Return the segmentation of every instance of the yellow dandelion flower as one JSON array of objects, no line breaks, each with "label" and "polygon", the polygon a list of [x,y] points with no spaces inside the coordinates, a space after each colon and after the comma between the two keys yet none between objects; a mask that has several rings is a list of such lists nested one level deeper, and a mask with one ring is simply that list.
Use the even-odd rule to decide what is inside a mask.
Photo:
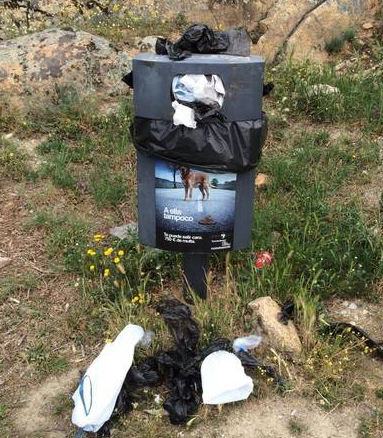
[{"label": "yellow dandelion flower", "polygon": [[109,247],[108,249],[104,251],[104,255],[106,256],[110,256],[112,253],[113,252],[113,248]]},{"label": "yellow dandelion flower", "polygon": [[119,257],[115,257],[113,261],[114,261],[115,264],[118,264],[120,262],[120,258]]},{"label": "yellow dandelion flower", "polygon": [[110,271],[108,268],[104,270],[104,275],[105,277],[109,276],[110,272]]},{"label": "yellow dandelion flower", "polygon": [[118,256],[123,256],[124,255],[124,251],[123,250],[119,250],[118,252]]},{"label": "yellow dandelion flower", "polygon": [[11,152],[9,155],[12,159],[13,155],[14,157],[14,153]]},{"label": "yellow dandelion flower", "polygon": [[88,249],[87,251],[87,255],[92,256],[96,255],[96,252],[92,249]]},{"label": "yellow dandelion flower", "polygon": [[144,302],[143,298],[142,300],[141,298],[139,301],[139,304],[143,304]]},{"label": "yellow dandelion flower", "polygon": [[91,272],[92,270],[92,273],[95,269],[95,265],[91,265],[89,268]]},{"label": "yellow dandelion flower", "polygon": [[97,233],[94,236],[94,241],[96,242],[100,242],[105,236],[101,234]]}]

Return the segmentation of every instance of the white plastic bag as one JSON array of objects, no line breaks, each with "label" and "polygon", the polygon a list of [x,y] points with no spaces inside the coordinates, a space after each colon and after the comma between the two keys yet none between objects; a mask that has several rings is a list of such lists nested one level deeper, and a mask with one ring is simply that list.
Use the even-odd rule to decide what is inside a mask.
[{"label": "white plastic bag", "polygon": [[232,353],[225,351],[217,351],[206,357],[202,363],[201,368],[201,375],[203,392],[202,396],[204,404],[222,404],[247,399],[253,389],[253,382],[251,378],[246,375],[240,360]]},{"label": "white plastic bag", "polygon": [[86,431],[93,432],[97,432],[110,417],[113,411],[118,396],[121,390],[126,375],[132,364],[134,354],[134,350],[138,342],[142,340],[144,336],[144,331],[141,326],[129,324],[120,332],[114,342],[105,345],[98,357],[93,361],[84,375],[82,381],[72,397],[75,403],[72,415],[72,422],[80,428]]},{"label": "white plastic bag", "polygon": [[195,129],[196,127],[195,114],[194,109],[182,104],[182,102],[186,102],[190,103],[197,102],[201,102],[209,106],[219,105],[219,107],[222,107],[225,95],[225,91],[223,83],[220,77],[216,75],[212,75],[208,77],[204,75],[192,74],[174,76],[172,84],[172,91],[176,99],[172,104],[175,111],[173,118],[173,122],[175,126],[182,125]]},{"label": "white plastic bag", "polygon": [[172,104],[172,105],[175,110],[175,112],[173,118],[173,122],[174,126],[183,125],[187,127],[195,129],[196,127],[195,115],[195,111],[191,108],[185,105],[180,104],[176,101],[175,100]]},{"label": "white plastic bag", "polygon": [[233,344],[233,348],[235,352],[246,351],[258,347],[262,340],[261,336],[255,335],[250,335],[250,336],[238,338],[234,340]]}]

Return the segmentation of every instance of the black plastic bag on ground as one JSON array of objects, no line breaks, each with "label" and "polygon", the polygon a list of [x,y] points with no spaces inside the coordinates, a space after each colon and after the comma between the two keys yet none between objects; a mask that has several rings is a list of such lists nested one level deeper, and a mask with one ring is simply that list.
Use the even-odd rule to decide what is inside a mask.
[{"label": "black plastic bag on ground", "polygon": [[332,336],[344,333],[345,332],[349,332],[356,336],[364,341],[365,345],[371,348],[379,357],[383,359],[383,344],[376,341],[366,332],[361,328],[352,324],[348,323],[340,322],[332,323],[326,328],[331,332]]},{"label": "black plastic bag on ground", "polygon": [[157,310],[164,319],[171,333],[180,352],[182,353],[186,352],[191,355],[195,355],[196,346],[199,339],[199,329],[198,325],[191,317],[191,312],[188,306],[175,299],[168,299],[157,305]]},{"label": "black plastic bag on ground", "polygon": [[262,120],[223,122],[216,118],[208,118],[198,123],[196,130],[181,125],[176,127],[172,121],[151,119],[139,117],[135,117],[131,129],[132,139],[137,150],[149,156],[155,156],[182,165],[204,167],[212,171],[245,172],[255,167],[260,160],[262,148],[267,136],[267,116],[263,113]]}]

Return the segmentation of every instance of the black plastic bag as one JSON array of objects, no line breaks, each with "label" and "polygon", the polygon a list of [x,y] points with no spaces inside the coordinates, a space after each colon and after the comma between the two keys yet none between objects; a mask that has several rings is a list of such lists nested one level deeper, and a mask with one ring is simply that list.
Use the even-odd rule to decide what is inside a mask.
[{"label": "black plastic bag", "polygon": [[170,59],[178,61],[182,60],[188,57],[193,53],[203,53],[207,54],[216,53],[223,53],[229,48],[229,36],[220,32],[214,32],[206,25],[195,24],[186,29],[182,37],[173,44],[168,40],[162,38],[157,40],[156,47],[156,53],[162,55],[167,54]]},{"label": "black plastic bag", "polygon": [[383,344],[376,341],[368,334],[361,328],[352,324],[348,323],[340,322],[335,322],[337,323],[332,323],[328,326],[328,330],[330,330],[332,336],[345,332],[349,331],[356,336],[364,341],[367,346],[374,350],[375,353],[381,358],[383,358]]},{"label": "black plastic bag", "polygon": [[160,55],[168,55],[171,60],[180,61],[191,56],[192,53],[207,54],[225,54],[237,56],[250,56],[251,44],[251,39],[246,29],[232,29],[224,32],[218,31],[214,31],[206,25],[194,24],[187,29],[179,40],[174,43],[164,38],[158,38],[156,44],[156,53]]},{"label": "black plastic bag", "polygon": [[282,311],[278,314],[278,317],[279,321],[285,325],[287,325],[289,320],[293,320],[294,317],[295,305],[293,301],[288,301],[284,303],[282,307]]},{"label": "black plastic bag", "polygon": [[[222,350],[232,351],[232,341],[225,339],[218,339],[201,351],[196,351],[200,333],[198,324],[192,317],[189,307],[175,299],[168,299],[161,302],[157,307],[158,312],[162,315],[175,341],[175,349],[167,351],[158,352],[154,357],[147,357],[138,365],[131,367],[127,375],[117,401],[111,420],[105,423],[98,433],[98,436],[110,436],[110,421],[132,409],[133,395],[134,391],[147,386],[152,387],[164,383],[170,391],[163,405],[164,409],[168,412],[171,424],[182,424],[186,422],[188,417],[196,413],[202,401],[202,385],[200,369],[201,362],[211,353]],[[277,384],[283,384],[283,379],[270,367],[262,363],[255,357],[246,352],[236,353],[244,367],[252,368],[259,367],[264,368],[267,374],[275,379]]]},{"label": "black plastic bag", "polygon": [[195,350],[199,339],[199,329],[198,325],[191,317],[191,312],[188,306],[175,299],[167,299],[159,304],[157,307],[157,311],[162,315],[171,333],[180,352],[182,353],[186,352],[191,355],[195,354]]},{"label": "black plastic bag", "polygon": [[150,119],[139,117],[135,117],[131,130],[132,139],[137,150],[149,156],[155,156],[187,166],[196,166],[214,171],[245,172],[255,167],[260,160],[262,148],[267,136],[267,116],[263,113],[262,120],[257,120],[230,122],[223,122],[216,118],[208,118],[198,123],[196,129],[188,128],[182,125],[174,126],[172,121]]}]

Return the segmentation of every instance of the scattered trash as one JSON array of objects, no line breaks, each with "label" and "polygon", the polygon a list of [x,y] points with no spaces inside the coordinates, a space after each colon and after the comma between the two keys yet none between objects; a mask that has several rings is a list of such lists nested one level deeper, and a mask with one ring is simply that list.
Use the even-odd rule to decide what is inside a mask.
[{"label": "scattered trash", "polygon": [[262,340],[262,337],[257,335],[250,335],[250,336],[238,338],[234,340],[233,344],[233,348],[235,352],[246,352],[250,349],[253,349],[259,346]]},{"label": "scattered trash", "polygon": [[271,265],[273,258],[272,254],[267,251],[260,251],[255,254],[255,258],[254,265],[256,269],[262,269],[267,266]]},{"label": "scattered trash", "polygon": [[110,417],[114,409],[115,405],[128,371],[131,366],[134,354],[134,350],[137,344],[144,336],[144,331],[141,326],[129,324],[120,332],[114,342],[107,343],[99,355],[92,363],[82,378],[79,385],[72,398],[75,404],[72,415],[72,422],[84,431],[97,432]]},{"label": "scattered trash", "polygon": [[[272,377],[277,385],[283,385],[284,381],[272,367],[264,364],[258,359],[245,351],[231,353],[233,344],[229,339],[219,339],[213,342],[203,350],[198,353],[197,348],[200,333],[198,324],[193,320],[189,307],[175,299],[166,299],[157,306],[157,311],[162,315],[175,342],[175,348],[171,350],[157,353],[152,357],[147,357],[139,364],[130,368],[123,384],[114,409],[111,421],[133,409],[133,401],[136,396],[135,391],[145,387],[152,387],[164,384],[169,390],[163,406],[168,413],[171,424],[183,424],[187,422],[189,417],[195,414],[202,401],[203,393],[200,364],[211,354],[217,352],[229,352],[233,356],[239,359],[242,367],[256,369],[263,369],[268,377]],[[106,422],[98,432],[98,437],[110,435],[110,422]],[[248,345],[255,345],[256,338],[252,334],[248,339]],[[161,398],[156,396],[155,403],[159,402]]]},{"label": "scattered trash", "polygon": [[251,377],[247,376],[239,358],[232,353],[225,351],[217,351],[207,356],[202,363],[201,368],[201,373],[203,393],[202,396],[204,404],[223,404],[237,401],[247,399],[253,390],[253,382]]},{"label": "scattered trash", "polygon": [[195,24],[186,29],[186,30],[180,39],[173,43],[169,40],[165,38],[158,38],[156,44],[156,53],[160,55],[168,55],[171,60],[180,61],[191,56],[192,53],[209,54],[225,54],[237,56],[250,56],[251,44],[251,40],[249,35],[245,29],[234,29],[223,32],[219,31],[214,31],[206,25]]}]

